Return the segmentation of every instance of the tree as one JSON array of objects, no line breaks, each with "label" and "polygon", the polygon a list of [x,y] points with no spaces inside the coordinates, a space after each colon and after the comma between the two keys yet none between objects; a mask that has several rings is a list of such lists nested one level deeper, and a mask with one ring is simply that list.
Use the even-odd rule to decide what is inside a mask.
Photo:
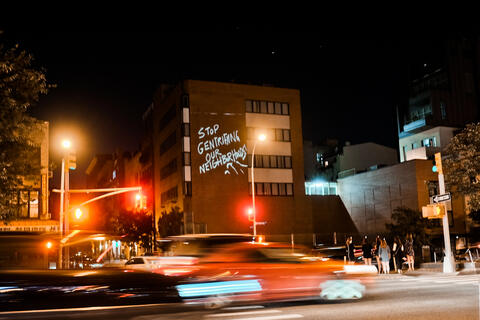
[{"label": "tree", "polygon": [[23,178],[40,174],[40,163],[35,158],[35,153],[38,152],[42,134],[37,120],[28,115],[29,110],[38,100],[42,94],[46,94],[49,88],[43,70],[37,70],[32,65],[33,60],[32,56],[24,51],[20,51],[17,46],[7,49],[0,43],[0,220],[9,220],[16,216],[19,209],[18,203],[14,200],[16,191],[22,184]]},{"label": "tree", "polygon": [[110,218],[110,225],[113,226],[113,232],[123,236],[123,239],[128,242],[136,242],[149,252],[152,247],[152,237],[153,229],[152,216],[147,212],[140,211],[140,212],[121,209],[118,213]]},{"label": "tree", "polygon": [[469,124],[459,133],[453,137],[443,153],[442,165],[444,173],[446,186],[447,190],[461,194],[468,199],[467,204],[472,219],[480,222],[480,130],[480,123]]},{"label": "tree", "polygon": [[413,235],[415,240],[414,243],[416,251],[420,249],[422,245],[430,245],[430,240],[427,231],[433,227],[433,223],[432,221],[422,217],[422,212],[405,207],[398,207],[393,210],[392,217],[392,223],[386,223],[386,228],[392,236],[398,236],[402,238],[409,234]]},{"label": "tree", "polygon": [[173,235],[180,235],[183,227],[183,218],[184,214],[177,206],[171,209],[170,213],[163,211],[161,216],[158,220],[158,229],[161,237],[165,237]]}]

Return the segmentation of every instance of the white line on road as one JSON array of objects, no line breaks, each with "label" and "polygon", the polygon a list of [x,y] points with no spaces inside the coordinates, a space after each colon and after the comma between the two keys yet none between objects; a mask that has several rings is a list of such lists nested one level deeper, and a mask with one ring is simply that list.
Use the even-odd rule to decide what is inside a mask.
[{"label": "white line on road", "polygon": [[236,318],[231,320],[271,320],[290,319],[295,319],[302,318],[305,316],[298,314],[284,314],[286,315],[270,316],[260,317],[242,318]]},{"label": "white line on road", "polygon": [[247,315],[258,314],[275,313],[279,313],[282,311],[274,309],[272,310],[252,311],[242,312],[226,313],[222,313],[205,315],[204,317],[226,317],[230,316]]},{"label": "white line on road", "polygon": [[244,306],[230,307],[222,308],[222,310],[237,310],[254,309],[258,309],[265,308],[264,306],[260,305],[253,305],[251,306]]},{"label": "white line on road", "polygon": [[108,306],[86,307],[71,308],[51,309],[27,310],[10,311],[6,311],[0,312],[0,315],[25,314],[26,313],[37,313],[60,312],[84,311],[112,310],[115,309],[133,308],[140,307],[149,307],[156,306],[173,305],[173,304],[160,303],[162,304],[146,304],[132,305],[112,306]]}]

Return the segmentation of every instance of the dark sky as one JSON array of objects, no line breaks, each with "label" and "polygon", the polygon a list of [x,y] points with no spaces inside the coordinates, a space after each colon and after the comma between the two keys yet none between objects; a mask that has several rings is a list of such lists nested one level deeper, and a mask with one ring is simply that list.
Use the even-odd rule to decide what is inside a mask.
[{"label": "dark sky", "polygon": [[426,30],[421,32],[382,30],[359,30],[346,32],[321,30],[306,32],[277,32],[268,28],[247,28],[239,25],[227,28],[218,28],[209,32],[72,32],[20,31],[6,28],[0,36],[0,41],[8,44],[17,43],[34,56],[36,64],[46,69],[47,80],[57,85],[33,110],[33,115],[51,122],[52,159],[57,160],[58,155],[53,147],[58,135],[65,130],[74,132],[77,140],[78,168],[72,179],[80,177],[95,154],[112,152],[117,148],[134,151],[138,148],[142,129],[141,116],[152,100],[153,91],[161,82],[174,82],[182,78],[205,80],[248,82],[254,84],[267,83],[282,87],[298,88],[301,92],[304,134],[304,138],[319,141],[328,137],[359,143],[371,141],[393,147],[397,146],[396,133],[395,106],[405,89],[407,57],[414,53],[413,42],[428,38],[432,31]]}]

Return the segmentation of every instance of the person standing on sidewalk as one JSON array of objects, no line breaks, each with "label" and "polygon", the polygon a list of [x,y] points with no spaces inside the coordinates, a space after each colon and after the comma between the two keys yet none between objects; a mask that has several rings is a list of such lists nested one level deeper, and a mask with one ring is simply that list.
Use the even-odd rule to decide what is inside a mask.
[{"label": "person standing on sidewalk", "polygon": [[404,249],[405,247],[405,253],[407,258],[408,268],[409,271],[414,271],[414,254],[413,239],[412,234],[408,234],[406,239]]},{"label": "person standing on sidewalk", "polygon": [[382,242],[381,243],[379,251],[379,254],[382,266],[383,272],[385,274],[389,274],[390,269],[389,264],[390,259],[391,257],[391,253],[390,249],[384,237],[384,239],[380,241]]},{"label": "person standing on sidewalk", "polygon": [[372,263],[372,246],[368,241],[367,236],[364,236],[363,242],[362,243],[363,259],[365,264],[367,265],[371,265]]},{"label": "person standing on sidewalk", "polygon": [[354,251],[353,238],[352,236],[351,236],[347,238],[346,245],[347,256],[348,262],[349,264],[353,264],[355,261]]},{"label": "person standing on sidewalk", "polygon": [[378,273],[381,273],[382,271],[382,266],[380,260],[379,251],[381,244],[381,240],[379,235],[377,235],[375,242],[374,254],[377,262]]},{"label": "person standing on sidewalk", "polygon": [[402,273],[402,269],[404,253],[404,247],[399,237],[395,235],[392,251],[393,249],[393,260],[394,264],[395,272]]}]

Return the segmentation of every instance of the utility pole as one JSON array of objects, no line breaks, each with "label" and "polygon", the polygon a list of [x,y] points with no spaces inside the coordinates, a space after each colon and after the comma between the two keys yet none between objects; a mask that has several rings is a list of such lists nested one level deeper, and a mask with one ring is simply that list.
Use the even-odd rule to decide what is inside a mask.
[{"label": "utility pole", "polygon": [[[451,273],[455,272],[455,261],[453,257],[451,248],[449,226],[447,209],[445,213],[442,218],[443,229],[445,250],[445,254],[443,266],[443,273]],[[446,193],[445,189],[445,185],[443,172],[441,158],[441,153],[436,153],[435,156],[436,167],[437,166],[440,194],[444,194]]]}]

